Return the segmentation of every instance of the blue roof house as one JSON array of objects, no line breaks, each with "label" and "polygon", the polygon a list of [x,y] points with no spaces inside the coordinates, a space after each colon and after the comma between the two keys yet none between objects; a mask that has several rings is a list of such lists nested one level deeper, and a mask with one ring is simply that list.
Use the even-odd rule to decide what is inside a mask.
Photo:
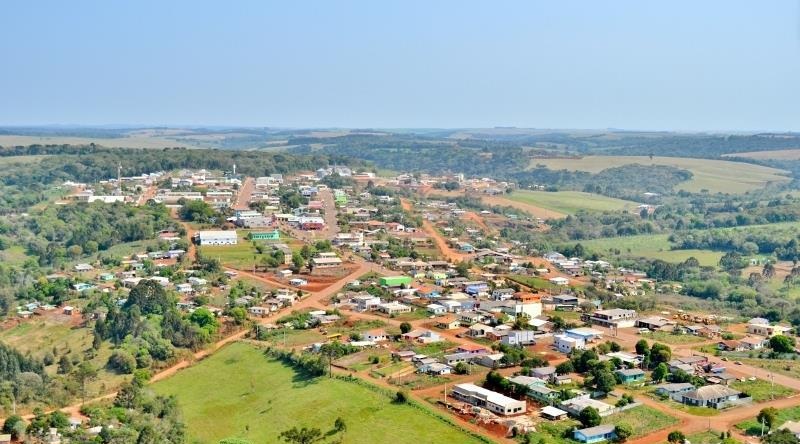
[{"label": "blue roof house", "polygon": [[589,444],[613,440],[616,436],[615,431],[615,426],[612,424],[606,424],[593,427],[576,430],[573,433],[573,438],[580,442]]}]

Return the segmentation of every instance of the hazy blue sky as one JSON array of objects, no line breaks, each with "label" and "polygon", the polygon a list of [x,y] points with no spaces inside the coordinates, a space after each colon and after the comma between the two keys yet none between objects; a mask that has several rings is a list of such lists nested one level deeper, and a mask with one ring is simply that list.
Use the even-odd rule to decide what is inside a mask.
[{"label": "hazy blue sky", "polygon": [[21,0],[0,2],[0,124],[206,124],[310,127],[464,127],[517,126],[547,128],[606,128],[701,130],[800,130],[800,8],[797,1],[555,1],[546,2],[392,1],[78,1]]}]

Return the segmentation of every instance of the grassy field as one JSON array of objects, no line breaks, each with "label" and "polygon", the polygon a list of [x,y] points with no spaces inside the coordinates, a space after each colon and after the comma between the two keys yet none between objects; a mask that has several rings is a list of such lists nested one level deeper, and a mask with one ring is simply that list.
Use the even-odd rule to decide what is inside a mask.
[{"label": "grassy field", "polygon": [[800,378],[800,365],[798,365],[798,361],[781,359],[770,359],[748,358],[736,358],[745,364],[764,369],[768,371],[783,374],[795,378]]},{"label": "grassy field", "polygon": [[666,165],[688,170],[693,173],[693,178],[677,187],[692,192],[698,192],[705,189],[711,192],[740,193],[766,186],[770,182],[786,182],[790,180],[785,171],[757,165],[722,160],[666,157],[656,157],[652,160],[644,156],[589,156],[578,159],[561,158],[545,159],[533,159],[531,167],[541,163],[551,169],[559,170],[563,169],[585,171],[596,173],[605,169],[632,164],[651,165]]},{"label": "grassy field", "polygon": [[[318,427],[325,433],[331,430],[335,419],[340,416],[346,423],[347,429],[341,437],[343,443],[375,443],[378,436],[380,442],[417,444],[422,442],[453,443],[478,443],[479,441],[427,414],[410,406],[392,403],[390,398],[360,385],[335,379],[321,378],[311,379],[297,373],[293,369],[266,357],[254,347],[241,343],[233,343],[202,362],[154,385],[153,389],[159,394],[176,395],[186,422],[190,442],[213,443],[227,437],[240,437],[257,443],[278,442],[278,433],[294,426]],[[224,385],[217,385],[222,377]]]},{"label": "grassy field", "polygon": [[581,210],[592,211],[617,211],[626,210],[635,211],[638,203],[604,196],[595,194],[573,191],[543,192],[545,191],[516,191],[507,196],[508,199],[521,202],[562,213],[570,214],[574,214]]},{"label": "grassy field", "polygon": [[[778,410],[777,419],[777,424],[781,425],[785,422],[790,420],[795,421],[800,420],[800,406],[796,406],[794,407],[786,408]],[[736,428],[741,430],[748,435],[755,436],[760,436],[761,432],[761,425],[755,418],[736,424]]]},{"label": "grassy field", "polygon": [[682,262],[691,257],[695,257],[701,265],[717,265],[723,253],[715,251],[690,249],[684,250],[671,250],[667,234],[657,234],[653,235],[639,235],[623,237],[603,238],[588,240],[579,242],[587,249],[600,253],[619,250],[621,256],[637,256],[663,260],[669,262]]},{"label": "grassy field", "polygon": [[693,444],[738,444],[741,442],[733,438],[720,439],[720,434],[723,432],[709,431],[693,434],[687,436],[687,441]]},{"label": "grassy field", "polygon": [[792,389],[781,385],[775,384],[774,386],[768,381],[760,379],[753,381],[736,381],[731,384],[733,388],[748,394],[752,397],[754,402],[758,402],[787,397],[797,392]]},{"label": "grassy field", "polygon": [[704,341],[705,339],[701,337],[685,334],[673,334],[668,332],[658,331],[648,333],[641,335],[645,338],[658,342],[668,344],[690,344]]},{"label": "grassy field", "polygon": [[619,424],[624,423],[631,426],[633,433],[633,437],[643,436],[654,431],[659,430],[674,424],[679,423],[677,419],[648,406],[641,406],[608,416],[602,419],[604,424]]}]

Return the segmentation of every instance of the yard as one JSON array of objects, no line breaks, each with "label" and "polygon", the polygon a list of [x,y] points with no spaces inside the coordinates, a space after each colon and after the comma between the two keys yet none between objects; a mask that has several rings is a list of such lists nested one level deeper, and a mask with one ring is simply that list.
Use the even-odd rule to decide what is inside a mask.
[{"label": "yard", "polygon": [[758,402],[787,397],[797,392],[792,389],[781,385],[773,384],[769,381],[761,379],[758,379],[754,381],[736,381],[731,384],[731,387],[742,392],[746,393],[752,397],[754,402]]},{"label": "yard", "polygon": [[687,334],[674,334],[669,332],[659,331],[655,331],[643,334],[642,335],[643,337],[658,342],[675,345],[691,344],[706,341],[707,339],[698,336]]},{"label": "yard", "polygon": [[556,192],[534,191],[516,191],[507,196],[508,199],[525,203],[562,213],[570,214],[574,214],[582,210],[589,211],[617,211],[626,210],[635,211],[639,203],[604,196],[596,194],[574,191],[560,191]]},{"label": "yard", "polygon": [[[216,442],[227,437],[240,437],[255,442],[277,442],[279,432],[295,426],[318,427],[325,433],[332,429],[336,418],[341,417],[347,425],[347,430],[342,436],[342,443],[374,443],[379,436],[381,442],[417,444],[422,442],[453,443],[476,443],[480,441],[422,411],[407,405],[396,404],[387,396],[362,385],[337,379],[309,378],[278,362],[265,357],[257,348],[241,343],[233,343],[202,362],[152,386],[158,394],[176,395],[186,422],[190,442]],[[224,375],[224,385],[217,384]]]},{"label": "yard", "polygon": [[632,427],[632,437],[642,436],[678,423],[677,419],[659,411],[651,407],[643,405],[627,410],[603,418],[603,424],[618,424],[625,423]]},{"label": "yard", "polygon": [[720,436],[722,432],[710,431],[693,434],[687,436],[687,442],[691,442],[693,444],[740,444],[740,441],[733,438],[729,438],[721,439]]}]

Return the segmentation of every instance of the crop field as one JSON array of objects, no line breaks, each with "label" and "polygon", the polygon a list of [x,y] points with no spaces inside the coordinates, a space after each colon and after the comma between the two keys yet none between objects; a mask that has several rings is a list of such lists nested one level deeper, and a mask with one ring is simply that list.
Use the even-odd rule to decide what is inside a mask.
[{"label": "crop field", "polygon": [[623,237],[603,238],[581,241],[581,245],[590,250],[603,254],[619,251],[621,256],[635,256],[653,258],[675,263],[682,262],[691,257],[696,258],[701,265],[716,266],[724,253],[716,251],[691,249],[681,250],[672,250],[666,233],[656,235],[639,235]]},{"label": "crop field", "polygon": [[595,194],[573,191],[546,192],[542,191],[516,191],[507,197],[513,201],[517,201],[565,214],[574,214],[581,210],[592,211],[615,211],[628,210],[635,211],[638,203],[604,196]]},{"label": "crop field", "polygon": [[680,185],[679,188],[691,192],[698,192],[705,189],[710,192],[741,193],[766,186],[769,182],[788,182],[790,179],[786,171],[752,164],[722,160],[668,157],[654,157],[652,160],[644,156],[588,156],[579,159],[561,158],[543,159],[539,158],[532,160],[531,166],[541,164],[555,170],[563,170],[584,171],[596,173],[608,168],[617,167],[631,164],[652,165],[666,165],[688,170],[693,173],[692,179]]},{"label": "crop field", "polygon": [[[336,436],[343,443],[375,443],[378,436],[381,442],[417,444],[421,442],[453,443],[479,443],[476,439],[412,406],[393,403],[386,395],[354,383],[328,378],[309,378],[275,360],[265,357],[257,348],[241,343],[233,343],[202,362],[154,385],[155,392],[166,395],[176,395],[186,423],[190,442],[216,442],[227,437],[239,437],[255,442],[278,442],[279,433],[292,427],[316,427],[327,433],[332,431],[335,419],[341,417],[348,427],[344,433]],[[225,387],[216,387],[223,377]]]}]

